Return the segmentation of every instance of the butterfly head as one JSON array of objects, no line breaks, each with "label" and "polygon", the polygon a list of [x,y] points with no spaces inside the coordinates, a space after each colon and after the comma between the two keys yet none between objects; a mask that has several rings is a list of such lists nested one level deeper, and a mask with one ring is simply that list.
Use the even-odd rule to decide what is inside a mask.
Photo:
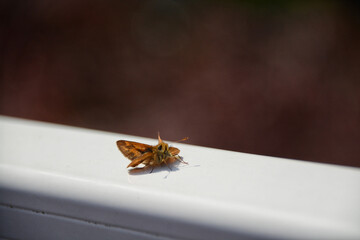
[{"label": "butterfly head", "polygon": [[158,163],[160,163],[164,161],[167,157],[171,156],[170,152],[169,151],[169,145],[163,141],[162,140],[160,137],[160,134],[158,134],[158,141],[159,141],[157,145],[155,146],[154,150],[156,153],[156,158]]}]

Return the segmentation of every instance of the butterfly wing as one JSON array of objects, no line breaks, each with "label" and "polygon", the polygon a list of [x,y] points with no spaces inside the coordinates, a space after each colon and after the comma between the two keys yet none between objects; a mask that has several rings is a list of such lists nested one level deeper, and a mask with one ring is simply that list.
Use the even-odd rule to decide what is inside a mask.
[{"label": "butterfly wing", "polygon": [[181,152],[180,151],[178,148],[173,147],[169,147],[169,151],[172,156],[177,155]]},{"label": "butterfly wing", "polygon": [[132,161],[140,157],[146,153],[149,152],[151,153],[152,151],[152,146],[145,144],[134,142],[122,140],[117,141],[117,143],[119,149],[125,157],[126,157]]},{"label": "butterfly wing", "polygon": [[127,168],[130,167],[135,167],[142,163],[144,163],[146,166],[150,160],[151,161],[153,155],[152,152],[147,152],[145,153],[139,157],[133,160],[127,167]]},{"label": "butterfly wing", "polygon": [[172,157],[169,158],[168,162],[171,163],[177,161],[179,161],[185,164],[189,164],[188,163],[184,161],[182,157],[178,155],[180,152],[179,148],[171,147],[170,146],[169,151],[172,156]]}]

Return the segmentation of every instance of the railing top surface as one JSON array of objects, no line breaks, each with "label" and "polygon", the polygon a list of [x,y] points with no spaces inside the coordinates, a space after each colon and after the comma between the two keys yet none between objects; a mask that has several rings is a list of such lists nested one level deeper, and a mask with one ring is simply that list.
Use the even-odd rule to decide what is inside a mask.
[{"label": "railing top surface", "polygon": [[298,237],[329,236],[360,236],[360,195],[360,169],[348,167],[263,156],[208,148],[179,143],[169,143],[181,149],[180,155],[190,164],[172,166],[173,172],[165,167],[155,169],[150,175],[149,171],[132,174],[125,168],[129,162],[117,149],[116,141],[122,139],[154,145],[158,140],[32,121],[0,116],[0,186],[4,187],[38,192],[42,194],[67,198],[90,203],[101,208],[102,204],[108,208],[128,208],[133,211],[151,215],[161,216],[165,219],[175,218],[184,222],[207,224],[232,231],[246,231],[272,236]]}]

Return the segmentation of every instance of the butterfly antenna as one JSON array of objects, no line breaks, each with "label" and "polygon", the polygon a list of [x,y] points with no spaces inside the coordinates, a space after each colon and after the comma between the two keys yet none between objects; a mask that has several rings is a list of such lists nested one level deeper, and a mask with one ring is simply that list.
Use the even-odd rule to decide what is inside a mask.
[{"label": "butterfly antenna", "polygon": [[188,140],[189,138],[190,137],[186,137],[180,140],[174,142],[179,142]]},{"label": "butterfly antenna", "polygon": [[160,134],[158,130],[158,140],[160,144],[162,141],[161,137],[160,139]]}]

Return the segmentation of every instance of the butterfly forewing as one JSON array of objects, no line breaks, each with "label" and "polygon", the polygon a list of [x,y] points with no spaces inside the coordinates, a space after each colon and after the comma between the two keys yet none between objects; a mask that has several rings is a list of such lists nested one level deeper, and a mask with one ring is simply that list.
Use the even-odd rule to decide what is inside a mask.
[{"label": "butterfly forewing", "polygon": [[131,160],[134,160],[138,158],[143,155],[143,154],[148,152],[152,152],[152,146],[145,144],[134,142],[122,140],[117,141],[117,143],[119,149],[123,154],[126,157]]}]

